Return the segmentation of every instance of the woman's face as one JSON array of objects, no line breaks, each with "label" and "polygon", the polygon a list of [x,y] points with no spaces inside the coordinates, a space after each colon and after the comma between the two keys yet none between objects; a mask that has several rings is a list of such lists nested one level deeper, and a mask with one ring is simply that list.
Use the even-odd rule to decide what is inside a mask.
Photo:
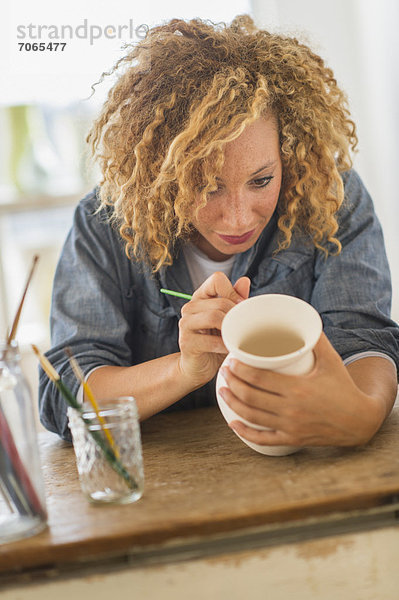
[{"label": "woman's face", "polygon": [[246,127],[242,135],[225,145],[225,159],[222,171],[217,181],[219,186],[217,190],[209,194],[206,206],[200,209],[197,215],[193,217],[192,222],[197,232],[192,242],[211,259],[221,261],[232,255],[243,252],[253,246],[272,216],[277,204],[281,185],[282,167],[280,156],[279,137],[276,120],[272,117],[263,117]]}]

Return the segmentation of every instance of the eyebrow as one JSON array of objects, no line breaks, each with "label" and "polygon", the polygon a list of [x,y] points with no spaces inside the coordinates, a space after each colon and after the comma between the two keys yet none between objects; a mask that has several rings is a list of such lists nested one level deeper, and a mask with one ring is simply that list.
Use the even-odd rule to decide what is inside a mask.
[{"label": "eyebrow", "polygon": [[256,175],[267,168],[269,168],[275,165],[276,163],[276,161],[270,161],[256,171],[249,176],[252,177]]},{"label": "eyebrow", "polygon": [[[251,174],[247,177],[253,177],[257,175],[259,173],[268,168],[274,167],[277,161],[275,160],[271,160]],[[221,180],[218,176],[216,179],[217,181],[221,181]]]}]

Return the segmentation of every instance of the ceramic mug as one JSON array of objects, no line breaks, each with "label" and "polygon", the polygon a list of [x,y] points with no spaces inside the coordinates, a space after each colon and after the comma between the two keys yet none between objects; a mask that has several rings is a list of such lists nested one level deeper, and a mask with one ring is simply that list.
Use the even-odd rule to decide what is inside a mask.
[{"label": "ceramic mug", "polygon": [[[222,366],[226,364],[232,357],[248,365],[262,369],[266,369],[289,375],[298,375],[310,372],[314,364],[313,349],[322,333],[322,322],[319,314],[309,303],[295,297],[281,294],[266,294],[249,298],[239,303],[229,311],[223,320],[221,334],[225,345],[229,352]],[[228,386],[219,370],[216,382],[216,392],[219,408],[227,422],[238,420],[258,430],[267,430],[268,428],[253,424],[238,416],[224,401],[220,395],[219,388]],[[239,436],[245,444],[258,452],[270,456],[285,456],[299,449],[292,446],[265,446],[253,443]],[[262,351],[269,355],[260,355]],[[262,348],[263,339],[266,345]]]}]

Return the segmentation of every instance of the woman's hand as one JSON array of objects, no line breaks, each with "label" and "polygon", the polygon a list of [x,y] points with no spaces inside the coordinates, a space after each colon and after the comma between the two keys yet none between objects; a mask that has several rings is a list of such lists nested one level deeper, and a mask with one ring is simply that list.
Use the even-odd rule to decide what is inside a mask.
[{"label": "woman's hand", "polygon": [[[249,441],[262,445],[325,446],[352,446],[364,444],[377,432],[388,412],[395,395],[396,374],[391,373],[391,365],[385,358],[366,358],[359,361],[369,365],[377,364],[373,378],[363,369],[364,376],[358,382],[367,381],[357,385],[323,332],[315,350],[315,366],[309,374],[301,376],[285,375],[248,366],[236,360],[232,360],[229,367],[223,367],[223,375],[228,386],[220,389],[220,393],[228,405],[240,416],[252,423],[270,428],[273,431],[260,431],[246,426],[238,420],[229,424],[238,434]],[[382,366],[384,378],[379,386],[378,378]],[[373,393],[369,394],[364,391],[368,386]]]},{"label": "woman's hand", "polygon": [[220,332],[223,318],[234,305],[249,296],[250,281],[248,277],[241,277],[233,286],[225,274],[217,271],[207,279],[195,292],[191,300],[184,305],[181,312],[182,317],[179,323],[180,368],[181,374],[192,382],[194,389],[203,385],[212,379],[217,372],[227,353]]}]

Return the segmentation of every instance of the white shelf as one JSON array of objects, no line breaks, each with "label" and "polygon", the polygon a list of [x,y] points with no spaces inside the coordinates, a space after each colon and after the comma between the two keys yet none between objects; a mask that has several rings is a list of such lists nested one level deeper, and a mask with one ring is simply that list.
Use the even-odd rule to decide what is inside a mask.
[{"label": "white shelf", "polygon": [[88,190],[78,194],[54,196],[40,194],[20,196],[18,199],[0,202],[0,217],[12,214],[24,212],[45,210],[55,208],[76,205]]}]

